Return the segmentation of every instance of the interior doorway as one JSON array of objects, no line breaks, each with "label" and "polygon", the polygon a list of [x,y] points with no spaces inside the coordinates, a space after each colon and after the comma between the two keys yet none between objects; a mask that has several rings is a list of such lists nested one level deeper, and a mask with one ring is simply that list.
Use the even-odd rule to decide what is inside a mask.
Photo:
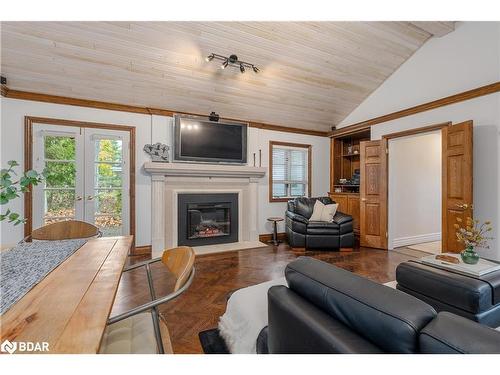
[{"label": "interior doorway", "polygon": [[442,250],[441,242],[442,234],[442,131],[438,129],[427,132],[392,138],[388,140],[388,248],[392,249],[404,247],[429,253],[439,254]]}]

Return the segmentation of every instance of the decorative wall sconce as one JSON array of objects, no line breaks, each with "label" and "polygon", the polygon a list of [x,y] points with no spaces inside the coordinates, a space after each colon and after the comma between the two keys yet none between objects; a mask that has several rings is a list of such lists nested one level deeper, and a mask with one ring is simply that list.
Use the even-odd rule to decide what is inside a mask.
[{"label": "decorative wall sconce", "polygon": [[222,61],[221,68],[222,70],[229,66],[235,67],[239,67],[241,73],[245,73],[246,68],[251,69],[256,73],[259,73],[259,68],[253,64],[246,62],[238,60],[237,55],[233,54],[228,57],[212,53],[205,58],[207,62],[214,60]]}]

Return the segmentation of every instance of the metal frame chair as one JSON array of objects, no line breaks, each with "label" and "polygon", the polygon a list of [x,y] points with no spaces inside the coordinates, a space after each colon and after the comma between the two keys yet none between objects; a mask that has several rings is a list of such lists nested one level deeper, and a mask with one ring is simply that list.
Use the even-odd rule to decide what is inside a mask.
[{"label": "metal frame chair", "polygon": [[[192,268],[189,277],[182,287],[171,293],[163,297],[157,298],[153,283],[153,280],[151,270],[151,264],[161,261],[164,256],[137,263],[128,267],[124,268],[123,273],[142,267],[145,267],[147,272],[148,284],[152,301],[146,303],[110,318],[108,320],[107,324],[109,325],[149,310],[151,310],[156,343],[157,343],[158,353],[163,354],[165,353],[161,335],[160,322],[159,323],[160,316],[158,310],[158,306],[174,299],[186,291],[190,286],[194,278],[195,272],[194,265]],[[164,254],[169,251],[170,250],[165,250]]]}]

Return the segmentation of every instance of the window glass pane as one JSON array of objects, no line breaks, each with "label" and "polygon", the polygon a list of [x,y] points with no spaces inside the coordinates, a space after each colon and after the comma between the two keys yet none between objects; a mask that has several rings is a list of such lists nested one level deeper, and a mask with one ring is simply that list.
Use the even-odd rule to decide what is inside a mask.
[{"label": "window glass pane", "polygon": [[105,162],[121,162],[122,158],[122,140],[106,139],[100,139],[95,141],[95,146],[96,148],[95,153],[96,157],[96,161]]},{"label": "window glass pane", "polygon": [[96,206],[95,209],[96,215],[121,215],[122,211],[122,190],[98,190],[95,198],[95,202]]},{"label": "window glass pane", "polygon": [[100,229],[104,237],[105,236],[117,236],[122,235],[122,220],[120,215],[105,215],[103,216],[97,216],[95,219],[95,223]]},{"label": "window glass pane", "polygon": [[44,190],[45,207],[44,220],[45,224],[63,220],[72,219],[75,217],[75,194],[74,190]]},{"label": "window glass pane", "polygon": [[95,163],[95,184],[96,188],[116,188],[122,186],[122,164],[99,163]]},{"label": "window glass pane", "polygon": [[45,183],[46,187],[55,187],[59,188],[70,187],[75,187],[76,175],[76,167],[74,162],[54,162],[50,161],[45,163],[47,176]]},{"label": "window glass pane", "polygon": [[59,136],[45,136],[44,141],[45,159],[56,160],[75,160],[76,153],[75,148],[76,143],[75,139],[71,137]]},{"label": "window glass pane", "polygon": [[290,187],[292,197],[300,197],[305,195],[305,185],[303,184],[291,184],[291,189]]},{"label": "window glass pane", "polygon": [[273,197],[286,197],[287,195],[287,186],[286,184],[278,183],[274,183],[273,186]]}]

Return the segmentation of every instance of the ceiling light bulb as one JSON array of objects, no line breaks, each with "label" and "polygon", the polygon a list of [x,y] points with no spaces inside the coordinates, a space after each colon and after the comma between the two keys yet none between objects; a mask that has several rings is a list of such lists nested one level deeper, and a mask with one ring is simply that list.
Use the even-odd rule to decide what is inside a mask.
[{"label": "ceiling light bulb", "polygon": [[245,69],[242,63],[240,66],[240,70],[242,74],[243,73],[245,72]]},{"label": "ceiling light bulb", "polygon": [[222,63],[221,68],[221,69],[225,69],[228,65],[228,61],[227,59]]},{"label": "ceiling light bulb", "polygon": [[204,59],[208,62],[210,62],[212,59],[213,61],[214,56],[215,55],[211,54]]},{"label": "ceiling light bulb", "polygon": [[252,66],[254,72],[257,73],[259,72],[259,70],[256,66]]}]

